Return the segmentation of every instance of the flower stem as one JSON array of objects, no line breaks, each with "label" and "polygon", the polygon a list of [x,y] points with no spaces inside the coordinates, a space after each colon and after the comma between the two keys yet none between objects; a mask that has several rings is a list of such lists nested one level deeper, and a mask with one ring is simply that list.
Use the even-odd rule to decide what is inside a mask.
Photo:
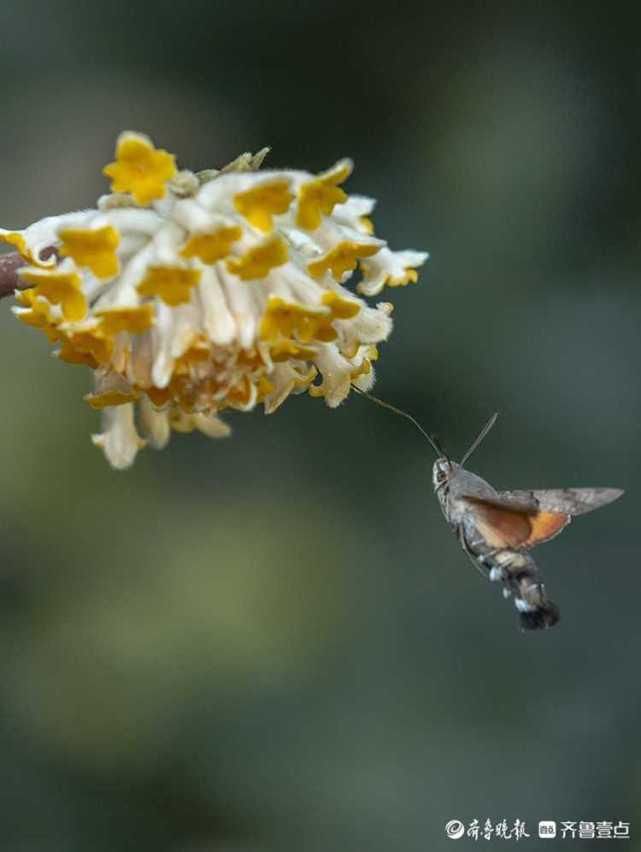
[{"label": "flower stem", "polygon": [[[15,290],[27,289],[33,285],[23,282],[18,275],[18,270],[28,264],[17,251],[0,254],[0,299],[13,294]],[[40,260],[44,261],[56,254],[55,246],[49,246],[40,252]]]},{"label": "flower stem", "polygon": [[28,285],[24,285],[17,275],[18,269],[25,265],[25,261],[18,252],[9,252],[4,254],[0,255],[0,299],[12,295],[16,289],[21,289]]}]

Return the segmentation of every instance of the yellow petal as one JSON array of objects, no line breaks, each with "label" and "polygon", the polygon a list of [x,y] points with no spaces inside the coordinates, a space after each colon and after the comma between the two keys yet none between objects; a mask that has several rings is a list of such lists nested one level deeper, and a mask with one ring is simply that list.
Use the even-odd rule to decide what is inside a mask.
[{"label": "yellow petal", "polygon": [[95,312],[101,321],[100,329],[106,336],[112,336],[124,331],[134,334],[142,333],[146,331],[152,326],[154,319],[153,305],[147,303],[139,306],[106,308]]},{"label": "yellow petal", "polygon": [[115,276],[119,270],[119,262],[115,252],[121,240],[118,231],[112,226],[108,225],[98,229],[72,228],[67,228],[60,231],[59,235],[62,241],[60,252],[63,256],[70,256],[78,265],[88,267],[99,278],[103,279]]},{"label": "yellow petal", "polygon": [[104,333],[100,326],[78,330],[67,330],[64,344],[57,356],[63,360],[75,363],[82,363],[84,359],[92,359],[99,364],[105,364],[109,362],[113,348],[113,343]]},{"label": "yellow petal", "polygon": [[0,242],[2,242],[14,246],[18,251],[24,260],[30,263],[34,263],[35,259],[32,254],[27,245],[24,236],[19,232],[0,229]]},{"label": "yellow petal", "polygon": [[407,267],[402,275],[398,276],[389,276],[386,280],[386,285],[390,287],[396,287],[405,286],[411,283],[416,283],[418,280],[418,272],[416,269]]},{"label": "yellow petal", "polygon": [[107,407],[117,406],[136,401],[139,397],[139,392],[135,391],[128,392],[112,389],[114,390],[108,390],[98,394],[87,394],[83,397],[93,409],[100,410]]},{"label": "yellow petal", "polygon": [[271,295],[268,301],[266,310],[261,320],[259,332],[262,339],[273,344],[289,345],[283,341],[297,340],[303,343],[320,342],[329,342],[337,338],[337,331],[333,328],[331,313],[326,307],[313,307],[292,302],[288,302],[281,298]]},{"label": "yellow petal", "polygon": [[294,197],[290,191],[288,179],[279,178],[274,180],[264,182],[246,191],[238,193],[234,196],[234,205],[237,211],[242,215],[255,227],[264,232],[270,232],[273,227],[273,215],[286,213]]},{"label": "yellow petal", "polygon": [[305,230],[315,230],[320,226],[323,215],[329,216],[337,204],[345,203],[348,196],[338,185],[345,181],[352,172],[352,163],[348,160],[342,160],[331,169],[323,173],[301,185],[298,196],[297,225]]},{"label": "yellow petal", "polygon": [[355,269],[359,258],[369,257],[377,253],[380,249],[380,245],[347,240],[339,243],[321,257],[309,263],[307,267],[308,271],[312,277],[319,278],[329,270],[336,280],[341,280],[344,274]]},{"label": "yellow petal", "polygon": [[369,235],[374,235],[374,224],[371,218],[367,216],[361,216],[358,221],[363,232]]},{"label": "yellow petal", "polygon": [[142,282],[137,285],[138,292],[143,296],[157,296],[170,306],[175,306],[190,301],[192,288],[198,284],[201,276],[201,271],[197,269],[174,266],[150,266],[147,270],[145,277]]},{"label": "yellow petal", "polygon": [[251,249],[239,258],[230,258],[227,262],[227,267],[230,272],[237,275],[243,280],[252,280],[264,278],[271,269],[285,264],[288,260],[288,248],[282,237],[278,235],[274,235]]},{"label": "yellow petal", "polygon": [[322,298],[322,303],[330,308],[333,318],[338,319],[350,319],[357,315],[361,309],[361,303],[353,299],[347,299],[333,291],[327,291]]},{"label": "yellow petal", "polygon": [[104,167],[103,173],[111,179],[112,192],[130,193],[138,204],[146,205],[153,201],[164,197],[166,193],[166,183],[176,175],[175,157],[163,149],[156,149],[150,139],[144,135],[126,131],[118,139],[116,150],[116,160]]},{"label": "yellow petal", "polygon": [[309,346],[305,346],[294,340],[288,339],[282,339],[275,342],[270,349],[270,355],[274,363],[288,361],[293,359],[298,360],[310,360],[317,354],[316,349]]},{"label": "yellow petal", "polygon": [[60,304],[65,320],[75,322],[84,318],[87,312],[87,301],[82,288],[81,278],[75,271],[58,268],[49,269],[34,267],[27,267],[19,271],[20,278],[27,283],[34,286],[34,297],[42,296],[51,303]]},{"label": "yellow petal", "polygon": [[211,264],[226,257],[229,253],[232,245],[242,236],[242,228],[238,226],[224,226],[208,233],[200,233],[192,235],[180,251],[181,256],[185,258],[197,258],[206,264]]},{"label": "yellow petal", "polygon": [[90,353],[81,351],[77,349],[66,339],[64,339],[61,348],[55,353],[58,358],[66,363],[86,365],[93,369],[99,366],[98,362]]}]

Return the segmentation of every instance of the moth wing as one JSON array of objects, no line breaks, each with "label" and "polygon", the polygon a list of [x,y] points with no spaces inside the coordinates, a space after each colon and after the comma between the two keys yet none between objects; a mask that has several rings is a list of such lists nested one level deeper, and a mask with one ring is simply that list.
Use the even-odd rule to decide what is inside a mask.
[{"label": "moth wing", "polygon": [[496,492],[490,501],[498,507],[531,514],[539,511],[540,506],[534,491],[520,490],[512,490],[508,491]]},{"label": "moth wing", "polygon": [[555,512],[566,513],[572,516],[577,516],[589,512],[606,505],[621,497],[624,492],[620,489],[610,488],[572,488],[568,489],[559,489],[539,490],[531,492],[543,512]]},{"label": "moth wing", "polygon": [[529,549],[558,535],[571,520],[571,514],[567,512],[551,511],[542,510],[531,492],[500,492],[495,498],[485,499],[470,495],[464,497],[474,517],[476,526],[488,545],[493,548],[508,548],[518,550]]}]

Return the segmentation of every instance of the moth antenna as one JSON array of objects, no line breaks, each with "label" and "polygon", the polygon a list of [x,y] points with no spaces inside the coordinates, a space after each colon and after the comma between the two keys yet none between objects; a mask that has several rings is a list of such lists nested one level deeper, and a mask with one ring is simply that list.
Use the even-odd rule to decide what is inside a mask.
[{"label": "moth antenna", "polygon": [[469,458],[478,447],[493,427],[500,413],[495,412],[484,425],[478,435],[469,448],[459,463],[462,467]]},{"label": "moth antenna", "polygon": [[421,433],[428,441],[436,453],[439,457],[443,456],[447,458],[435,439],[428,433],[412,415],[368,393],[361,390],[355,386],[352,387],[357,393],[383,408],[387,409],[409,420]]}]

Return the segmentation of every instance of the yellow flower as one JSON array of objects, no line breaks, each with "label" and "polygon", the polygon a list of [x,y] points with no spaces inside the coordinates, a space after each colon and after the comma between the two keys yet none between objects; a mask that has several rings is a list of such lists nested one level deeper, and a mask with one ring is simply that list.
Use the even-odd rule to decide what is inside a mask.
[{"label": "yellow flower", "polygon": [[413,251],[406,251],[392,252],[385,246],[377,254],[362,261],[360,265],[363,273],[363,278],[356,289],[365,296],[374,296],[381,292],[384,286],[397,287],[418,282],[418,272],[416,267],[421,265],[427,257],[425,253]]},{"label": "yellow flower", "polygon": [[95,310],[93,315],[100,319],[100,331],[107,337],[114,337],[124,332],[131,334],[141,334],[149,330],[154,322],[154,309],[151,302],[134,306],[112,307],[107,307]]},{"label": "yellow flower", "polygon": [[18,232],[14,232],[4,229],[0,229],[0,241],[16,248],[22,257],[29,262],[33,264],[34,260],[27,247],[27,242],[24,236]]},{"label": "yellow flower", "polygon": [[124,131],[119,137],[116,148],[116,160],[104,167],[103,173],[112,179],[112,188],[114,192],[130,193],[138,204],[143,205],[164,197],[167,190],[167,182],[176,175],[175,157],[162,149],[156,149],[149,138],[141,134]]},{"label": "yellow flower", "polygon": [[271,270],[285,264],[288,259],[288,250],[287,245],[282,237],[276,235],[253,247],[240,257],[230,258],[227,262],[227,267],[229,271],[237,275],[243,280],[256,280],[266,277]]},{"label": "yellow flower", "polygon": [[307,230],[316,230],[320,225],[324,216],[329,216],[336,205],[344,203],[347,199],[347,195],[338,185],[344,182],[350,175],[353,167],[350,160],[342,160],[331,169],[324,173],[302,184],[299,190],[299,198],[296,222],[298,226]]},{"label": "yellow flower", "polygon": [[291,344],[295,340],[306,344],[310,343],[327,342],[335,340],[337,336],[337,332],[332,323],[332,317],[330,309],[321,305],[314,307],[302,305],[292,302],[287,302],[281,298],[271,295],[269,300],[260,325],[260,334],[262,339],[271,343],[282,344],[283,340]]},{"label": "yellow flower", "polygon": [[80,266],[87,266],[99,279],[110,278],[117,274],[119,267],[116,251],[119,241],[119,234],[112,226],[108,225],[95,229],[77,228],[65,228],[59,231],[59,236],[62,242],[59,250],[61,255],[70,257]]},{"label": "yellow flower", "polygon": [[267,232],[271,231],[273,226],[273,216],[277,214],[283,214],[287,212],[293,199],[288,180],[278,179],[263,182],[252,188],[237,194],[234,198],[234,205],[239,213],[243,216],[255,227],[262,231]]},{"label": "yellow flower", "polygon": [[369,216],[375,203],[369,197],[348,194],[340,187],[352,170],[348,159],[319,175],[295,170],[257,171],[265,153],[242,155],[224,170],[177,174],[174,158],[140,134],[124,133],[117,142],[116,161],[104,169],[116,194],[101,197],[96,208],[46,218],[21,231],[0,229],[0,239],[17,246],[31,264],[19,273],[30,289],[18,293],[15,312],[21,321],[44,332],[58,347],[56,354],[62,362],[89,366],[94,372],[94,391],[85,397],[90,406],[102,412],[103,430],[92,438],[116,469],[129,466],[142,446],[165,447],[171,433],[198,430],[214,438],[230,434],[220,415],[228,409],[249,411],[259,404],[272,413],[292,394],[308,393],[335,408],[347,397],[353,385],[364,391],[373,385],[377,347],[392,331],[390,303],[369,304],[347,285],[358,266],[362,275],[356,290],[365,295],[413,281],[426,255],[420,252],[394,252],[374,233]]},{"label": "yellow flower", "polygon": [[60,337],[57,327],[60,321],[60,316],[56,317],[56,311],[61,315],[60,311],[45,298],[36,295],[35,287],[30,289],[21,291],[16,293],[16,299],[19,306],[13,309],[19,320],[25,324],[41,330],[46,334],[51,343],[59,341]]},{"label": "yellow flower", "polygon": [[143,296],[159,296],[167,305],[176,306],[190,301],[192,288],[198,284],[201,274],[200,270],[193,268],[184,268],[177,266],[150,266],[147,270],[145,277],[137,286],[138,292]]},{"label": "yellow flower", "polygon": [[234,243],[242,237],[242,228],[236,225],[229,227],[222,227],[214,229],[211,233],[196,233],[190,236],[180,252],[182,258],[197,258],[205,264],[211,264],[228,256]]},{"label": "yellow flower", "polygon": [[334,246],[319,259],[309,263],[307,268],[312,278],[318,278],[329,271],[337,280],[341,280],[345,273],[351,272],[356,268],[358,259],[370,257],[380,251],[380,244],[364,243],[353,241],[343,241]]},{"label": "yellow flower", "polygon": [[64,319],[70,321],[78,321],[83,319],[87,312],[87,299],[83,290],[81,277],[71,264],[62,264],[56,269],[44,269],[37,267],[27,267],[20,270],[19,275],[22,280],[34,287],[34,297],[41,297],[52,305],[60,305]]}]

